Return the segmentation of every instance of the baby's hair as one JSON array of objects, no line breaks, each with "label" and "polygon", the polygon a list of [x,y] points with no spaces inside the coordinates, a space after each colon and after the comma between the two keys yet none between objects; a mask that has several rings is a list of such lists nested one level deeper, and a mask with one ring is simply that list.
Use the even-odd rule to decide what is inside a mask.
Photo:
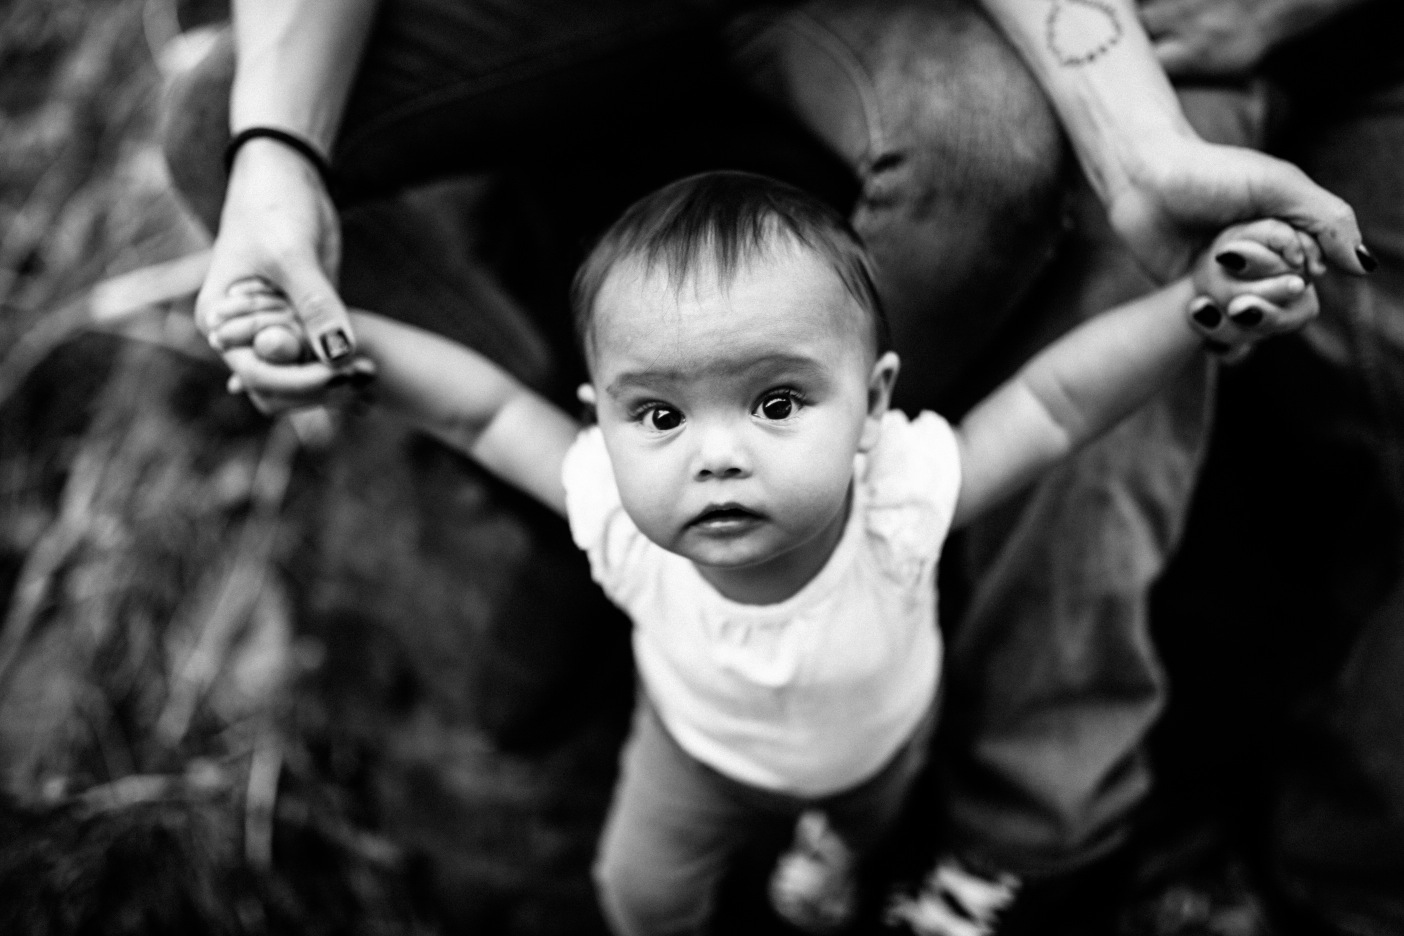
[{"label": "baby's hair", "polygon": [[713,260],[721,277],[731,277],[741,264],[787,237],[819,255],[837,274],[848,292],[871,319],[875,349],[880,354],[890,347],[889,325],[872,276],[871,261],[859,237],[845,219],[818,199],[790,185],[760,175],[729,171],[704,173],[673,182],[634,203],[601,237],[576,273],[571,293],[576,335],[583,353],[591,359],[592,323],[597,296],[611,270],[628,258],[641,257],[649,270],[662,262],[674,284],[681,284],[703,259]]}]

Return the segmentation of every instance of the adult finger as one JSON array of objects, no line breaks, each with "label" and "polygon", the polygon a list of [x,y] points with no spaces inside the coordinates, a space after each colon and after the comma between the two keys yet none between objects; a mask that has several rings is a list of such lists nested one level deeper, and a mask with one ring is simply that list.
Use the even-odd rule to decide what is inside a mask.
[{"label": "adult finger", "polygon": [[231,293],[213,302],[210,311],[210,318],[216,326],[241,316],[273,310],[284,310],[291,311],[291,307],[285,299],[272,294],[235,294]]},{"label": "adult finger", "polygon": [[323,393],[337,371],[318,361],[299,364],[272,363],[262,360],[252,347],[230,349],[225,355],[225,362],[239,378],[243,388],[249,393],[262,396],[305,399],[308,403],[315,402],[318,396]]},{"label": "adult finger", "polygon": [[1227,318],[1232,325],[1259,338],[1295,331],[1316,316],[1320,308],[1314,289],[1276,302],[1267,297],[1247,294],[1236,297],[1227,307]]},{"label": "adult finger", "polygon": [[269,416],[277,416],[300,411],[315,412],[316,403],[303,398],[285,397],[273,394],[258,394],[246,390],[237,375],[232,375],[227,379],[226,390],[231,395],[244,395],[262,413]]},{"label": "adult finger", "polygon": [[1233,366],[1240,364],[1247,359],[1252,352],[1254,347],[1252,343],[1229,346],[1225,351],[1215,351],[1219,361],[1224,365]]},{"label": "adult finger", "polygon": [[1195,297],[1188,306],[1186,312],[1192,326],[1204,339],[1212,339],[1216,337],[1216,333],[1224,326],[1226,320],[1222,309],[1211,296],[1201,295]]},{"label": "adult finger", "polygon": [[1235,295],[1226,301],[1224,308],[1229,318],[1237,324],[1251,327],[1256,324],[1256,316],[1244,321],[1237,311],[1244,308],[1252,308],[1255,304],[1245,300],[1255,299],[1265,303],[1276,305],[1285,305],[1298,301],[1310,288],[1299,274],[1288,275],[1240,284]]},{"label": "adult finger", "polygon": [[267,328],[277,326],[300,331],[300,324],[292,310],[286,304],[223,319],[212,330],[209,336],[211,343],[222,348],[230,348],[249,344],[260,331]]},{"label": "adult finger", "polygon": [[1256,242],[1279,256],[1295,270],[1303,269],[1305,262],[1302,246],[1297,229],[1277,218],[1264,218],[1233,226],[1224,232],[1219,240],[1223,242],[1234,241],[1249,241]]},{"label": "adult finger", "polygon": [[260,359],[266,362],[278,364],[289,364],[307,361],[307,349],[300,336],[300,331],[284,324],[274,324],[259,331],[253,338],[252,347]]},{"label": "adult finger", "polygon": [[262,276],[255,275],[241,278],[228,285],[225,293],[230,296],[251,297],[267,297],[273,299],[281,298],[281,294],[273,284]]},{"label": "adult finger", "polygon": [[1266,160],[1252,188],[1260,215],[1278,217],[1315,237],[1329,265],[1347,272],[1362,275],[1373,271],[1378,263],[1365,246],[1354,211],[1345,201],[1316,184],[1302,171],[1289,163],[1270,157],[1262,157]]},{"label": "adult finger", "polygon": [[1232,341],[1239,329],[1260,337],[1276,334],[1299,327],[1300,323],[1294,319],[1285,327],[1281,326],[1283,317],[1274,307],[1295,304],[1314,291],[1300,273],[1289,274],[1234,284],[1231,293],[1214,289],[1208,294],[1195,296],[1186,311],[1194,329],[1206,338]]},{"label": "adult finger", "polygon": [[1306,260],[1307,270],[1309,278],[1315,279],[1321,276],[1326,272],[1326,268],[1320,247],[1315,238],[1305,232],[1297,231],[1297,236]]},{"label": "adult finger", "polygon": [[1233,345],[1256,342],[1292,330],[1293,326],[1286,321],[1288,314],[1284,308],[1267,302],[1255,296],[1240,296],[1231,304],[1232,314],[1227,317],[1225,327],[1216,337],[1220,340]]},{"label": "adult finger", "polygon": [[337,365],[347,362],[355,355],[355,341],[346,309],[332,284],[314,263],[286,269],[282,286],[302,322],[314,352],[322,361],[330,365]]},{"label": "adult finger", "polygon": [[1292,272],[1305,272],[1305,259],[1294,237],[1290,254],[1272,249],[1257,241],[1247,240],[1234,240],[1221,245],[1214,256],[1215,262],[1237,280],[1251,281]]}]

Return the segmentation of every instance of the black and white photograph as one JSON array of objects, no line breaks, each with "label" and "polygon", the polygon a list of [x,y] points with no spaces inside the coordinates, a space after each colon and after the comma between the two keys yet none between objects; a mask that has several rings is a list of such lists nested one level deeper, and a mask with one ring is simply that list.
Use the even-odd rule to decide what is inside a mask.
[{"label": "black and white photograph", "polygon": [[1404,936],[1404,4],[1397,0],[0,0],[0,934],[33,936]]}]

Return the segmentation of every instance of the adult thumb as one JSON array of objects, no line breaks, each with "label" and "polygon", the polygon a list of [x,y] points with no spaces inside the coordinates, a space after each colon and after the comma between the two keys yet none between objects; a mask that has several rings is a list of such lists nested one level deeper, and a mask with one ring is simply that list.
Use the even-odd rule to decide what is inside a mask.
[{"label": "adult thumb", "polygon": [[331,283],[317,267],[310,267],[295,271],[289,270],[282,287],[304,327],[317,357],[325,363],[334,366],[349,363],[357,348],[345,306]]},{"label": "adult thumb", "polygon": [[1266,178],[1258,191],[1263,215],[1279,217],[1315,238],[1330,265],[1347,272],[1360,275],[1372,272],[1378,263],[1365,246],[1355,213],[1347,202],[1313,182],[1304,172],[1288,163],[1275,160],[1278,169]]}]

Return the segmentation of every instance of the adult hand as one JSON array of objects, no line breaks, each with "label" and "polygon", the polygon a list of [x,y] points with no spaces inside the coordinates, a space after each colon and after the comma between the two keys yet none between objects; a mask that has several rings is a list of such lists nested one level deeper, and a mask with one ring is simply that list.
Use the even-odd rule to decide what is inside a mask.
[{"label": "adult hand", "polygon": [[1142,156],[1137,173],[1120,190],[1109,193],[1107,206],[1112,225],[1151,274],[1167,280],[1186,271],[1194,257],[1224,228],[1231,224],[1265,218],[1278,218],[1316,239],[1328,265],[1355,274],[1369,273],[1376,263],[1364,246],[1354,212],[1347,203],[1314,183],[1307,175],[1289,163],[1245,148],[1212,144],[1187,134],[1174,143],[1158,146]]},{"label": "adult hand", "polygon": [[255,401],[261,410],[271,415],[293,412],[325,403],[330,389],[340,386],[365,387],[374,376],[376,370],[371,360],[359,357],[335,369],[314,358],[305,339],[302,324],[285,298],[265,281],[255,278],[237,281],[206,313],[210,343],[218,348],[233,372],[227,385],[231,393],[244,392],[246,383],[260,387]]},{"label": "adult hand", "polygon": [[[196,322],[207,336],[218,324],[215,315],[218,304],[236,282],[255,277],[275,286],[292,304],[316,355],[323,363],[334,367],[346,365],[354,358],[354,338],[344,306],[332,284],[340,258],[340,233],[334,207],[313,167],[301,155],[273,140],[255,139],[242,146],[233,166],[209,271],[196,302]],[[254,366],[250,355],[218,349],[244,389],[256,403],[269,410],[272,398],[296,395],[297,388],[286,386],[285,379],[271,384],[269,369]],[[261,338],[261,349],[279,359],[279,349],[286,344],[284,357],[302,353],[299,337],[290,331]]]},{"label": "adult hand", "polygon": [[1171,77],[1242,77],[1256,68],[1270,51],[1286,40],[1306,32],[1358,0],[1150,0],[1139,8],[1139,15],[1151,39],[1156,56]]}]

